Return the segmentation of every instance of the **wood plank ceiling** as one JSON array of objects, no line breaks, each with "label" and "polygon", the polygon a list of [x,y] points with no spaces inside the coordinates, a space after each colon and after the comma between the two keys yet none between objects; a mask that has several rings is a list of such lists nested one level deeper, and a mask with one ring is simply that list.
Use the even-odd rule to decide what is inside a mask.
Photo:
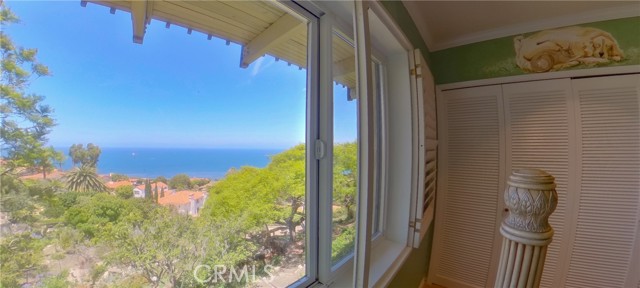
[{"label": "wood plank ceiling", "polygon": [[[198,32],[208,35],[209,39],[215,37],[241,45],[240,66],[245,68],[262,56],[269,55],[297,66],[301,69],[306,68],[307,56],[307,31],[304,19],[296,15],[280,4],[274,1],[188,1],[138,0],[122,1],[100,0],[81,1],[81,6],[86,6],[87,2],[109,7],[112,14],[118,9],[132,14],[133,34],[133,41],[142,45],[146,27],[152,19],[165,22],[167,27],[174,25],[186,28],[189,33]],[[334,80],[338,83],[350,88],[355,87],[355,76],[354,49],[351,44],[334,34],[333,48],[334,68]]]}]

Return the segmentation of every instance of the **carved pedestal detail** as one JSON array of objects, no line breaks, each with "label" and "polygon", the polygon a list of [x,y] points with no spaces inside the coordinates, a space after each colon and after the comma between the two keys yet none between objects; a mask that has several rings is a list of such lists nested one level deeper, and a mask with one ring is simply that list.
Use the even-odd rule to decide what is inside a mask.
[{"label": "carved pedestal detail", "polygon": [[549,216],[556,209],[558,198],[555,188],[554,178],[544,171],[536,169],[522,169],[513,171],[507,182],[504,198],[508,213],[501,226],[500,231],[504,238],[503,241],[500,261],[496,280],[495,287],[538,287],[542,273],[548,245],[552,242],[553,230],[548,221]]}]

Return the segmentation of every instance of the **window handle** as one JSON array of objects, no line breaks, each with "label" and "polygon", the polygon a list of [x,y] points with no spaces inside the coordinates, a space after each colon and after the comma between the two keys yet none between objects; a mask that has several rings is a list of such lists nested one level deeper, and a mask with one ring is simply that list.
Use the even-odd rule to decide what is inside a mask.
[{"label": "window handle", "polygon": [[315,142],[315,158],[318,160],[322,159],[325,156],[326,152],[326,147],[325,143],[321,140],[320,139],[316,139]]}]

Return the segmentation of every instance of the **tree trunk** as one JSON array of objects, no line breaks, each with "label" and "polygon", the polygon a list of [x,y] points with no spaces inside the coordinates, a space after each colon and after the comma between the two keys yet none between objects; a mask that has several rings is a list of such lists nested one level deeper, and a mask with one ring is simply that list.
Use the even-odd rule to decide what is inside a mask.
[{"label": "tree trunk", "polygon": [[287,225],[289,232],[290,243],[295,241],[295,226],[296,226],[293,220],[297,211],[300,206],[297,198],[293,198],[295,199],[292,199],[290,215],[289,216],[285,221]]},{"label": "tree trunk", "polygon": [[266,233],[266,243],[270,243],[271,241],[271,233],[267,224],[264,224]]},{"label": "tree trunk", "polygon": [[345,208],[347,211],[346,219],[344,220],[348,221],[354,218],[354,212],[351,206],[352,205],[349,205],[345,206]]}]

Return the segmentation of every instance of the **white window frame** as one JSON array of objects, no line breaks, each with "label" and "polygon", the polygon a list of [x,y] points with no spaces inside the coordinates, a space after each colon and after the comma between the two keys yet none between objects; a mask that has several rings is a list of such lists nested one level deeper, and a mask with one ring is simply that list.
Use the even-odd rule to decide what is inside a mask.
[{"label": "white window frame", "polygon": [[[306,276],[289,285],[298,287],[318,284],[324,286],[384,286],[389,282],[411,251],[407,244],[410,236],[409,223],[410,199],[414,189],[416,152],[413,145],[416,136],[412,132],[415,114],[410,107],[415,104],[411,91],[409,71],[409,57],[414,49],[401,30],[377,0],[356,0],[352,2],[324,2],[320,0],[276,0],[284,9],[294,12],[308,20],[306,120],[306,156],[305,211],[306,215],[305,252]],[[331,259],[332,209],[333,145],[333,107],[332,42],[334,28],[352,36],[356,44],[356,54],[359,92],[358,103],[358,195],[360,203],[358,209],[356,247],[354,255],[333,266]],[[389,32],[384,36],[398,42],[402,49],[401,54],[385,55],[368,41],[379,36],[380,31],[369,31],[368,11],[373,12],[379,21]],[[372,96],[372,71],[370,58],[381,63],[380,80],[380,100]],[[375,189],[380,189],[379,232],[372,236],[373,208]],[[339,3],[353,5],[353,19],[345,19],[330,9],[332,5],[343,5]],[[344,23],[353,23],[354,28]]]},{"label": "white window frame", "polygon": [[[412,108],[416,101],[411,91],[409,69],[409,58],[414,49],[403,33],[378,1],[357,1],[349,4],[355,6],[363,4],[363,9],[372,11],[402,47],[404,55],[385,55],[372,45],[367,45],[371,59],[380,63],[381,97],[380,102],[366,106],[359,88],[358,108],[359,112],[359,167],[375,161],[372,173],[367,177],[372,205],[376,189],[381,189],[378,233],[372,236],[373,207],[362,213],[367,217],[360,216],[358,226],[362,227],[361,222],[368,222],[368,229],[358,229],[367,232],[367,237],[357,237],[356,245],[362,252],[356,252],[335,265],[331,265],[332,202],[333,168],[333,102],[332,44],[334,29],[344,33],[355,41],[359,40],[351,33],[355,30],[331,10],[328,3],[301,0],[296,3],[280,2],[309,19],[308,39],[307,108],[307,183],[306,210],[307,216],[306,253],[307,275],[289,287],[319,286],[324,287],[371,286],[383,286],[389,283],[411,252],[409,224],[410,220],[409,209],[416,176],[416,149],[412,149],[417,136],[410,127],[415,124]],[[363,137],[360,133],[363,127],[371,127],[370,147],[379,149],[379,153],[360,153]],[[365,107],[371,107],[367,119],[363,119]],[[373,76],[374,71],[369,60],[369,77]],[[376,37],[378,30],[366,35]],[[359,253],[361,258],[360,265],[355,260]],[[379,117],[381,123],[375,123]]]},{"label": "white window frame", "polygon": [[[381,115],[369,115],[371,120],[366,124],[374,126],[376,136],[381,138],[379,144],[380,151],[372,178],[368,183],[377,186],[372,188],[382,189],[379,228],[380,233],[359,238],[356,244],[362,246],[368,254],[357,268],[353,255],[331,268],[331,213],[320,214],[319,225],[318,285],[326,287],[363,286],[383,286],[388,284],[411,252],[410,239],[414,235],[409,231],[411,195],[416,188],[414,184],[417,176],[417,149],[413,149],[417,136],[410,127],[415,124],[415,113],[411,107],[416,105],[415,95],[411,91],[409,70],[410,66],[409,58],[415,49],[378,1],[364,1],[366,8],[372,11],[402,47],[403,51],[402,55],[384,55],[368,44],[374,59],[381,59],[380,84],[382,96],[377,110]],[[313,3],[325,13],[320,19],[320,50],[321,68],[320,81],[321,109],[320,113],[325,116],[320,124],[320,139],[325,143],[333,143],[332,129],[333,113],[333,90],[331,46],[334,28],[348,35],[353,30],[345,20],[332,13],[328,3]],[[332,202],[330,191],[332,183],[332,144],[327,146],[327,156],[320,161],[320,192],[319,207],[320,211],[330,211]],[[373,219],[372,214],[363,213],[370,226]],[[371,162],[360,154],[359,164]],[[359,121],[362,122],[362,106],[359,102]],[[376,127],[375,121],[378,116],[381,120],[380,127]],[[360,281],[354,282],[356,274],[360,274]],[[363,140],[359,136],[358,143]],[[368,143],[373,147],[374,143]]]},{"label": "white window frame", "polygon": [[321,73],[327,70],[320,60],[325,49],[320,49],[321,35],[321,11],[305,3],[298,3],[283,1],[282,5],[308,20],[307,41],[307,67],[306,122],[306,134],[305,139],[306,143],[305,212],[306,216],[305,247],[305,276],[288,286],[293,287],[306,287],[317,283],[318,276],[319,256],[320,249],[317,234],[320,229],[319,215],[321,215],[318,203],[320,198],[319,187],[323,180],[321,169],[322,159],[318,159],[318,151],[324,146],[317,140],[321,140],[324,132],[322,120],[323,115],[320,109],[323,89],[323,77]]}]

